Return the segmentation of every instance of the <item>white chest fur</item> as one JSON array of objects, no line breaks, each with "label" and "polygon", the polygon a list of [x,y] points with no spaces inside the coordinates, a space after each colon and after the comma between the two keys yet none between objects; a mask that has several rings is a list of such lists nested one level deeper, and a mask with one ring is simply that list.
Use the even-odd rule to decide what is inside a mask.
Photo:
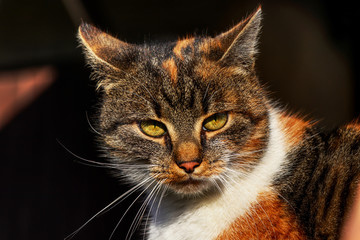
[{"label": "white chest fur", "polygon": [[226,229],[238,218],[249,212],[251,204],[255,203],[259,194],[271,191],[270,183],[276,174],[280,174],[286,155],[283,138],[279,125],[278,117],[275,110],[270,112],[270,135],[268,147],[260,163],[250,174],[246,175],[237,174],[232,172],[228,173],[234,180],[226,186],[226,184],[222,193],[209,199],[205,198],[200,201],[194,200],[164,199],[160,207],[158,221],[152,222],[149,231],[149,239],[152,240],[193,240],[207,240],[214,239]]}]

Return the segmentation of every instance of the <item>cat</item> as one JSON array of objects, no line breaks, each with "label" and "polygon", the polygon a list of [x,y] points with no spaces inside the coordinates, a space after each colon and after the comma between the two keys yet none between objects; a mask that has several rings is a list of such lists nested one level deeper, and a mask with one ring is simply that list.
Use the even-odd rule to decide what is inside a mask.
[{"label": "cat", "polygon": [[215,37],[198,36],[184,38],[174,42],[137,45],[124,42],[86,23],[81,24],[78,35],[102,98],[98,128],[101,146],[115,173],[147,195],[138,215],[144,215],[145,205],[151,216],[144,225],[147,238],[151,240],[260,239],[338,239],[347,213],[355,198],[360,170],[360,125],[355,122],[328,133],[322,133],[314,121],[308,121],[284,111],[272,101],[258,79],[255,70],[255,61],[262,18],[262,11],[260,6],[256,11],[231,29]]}]

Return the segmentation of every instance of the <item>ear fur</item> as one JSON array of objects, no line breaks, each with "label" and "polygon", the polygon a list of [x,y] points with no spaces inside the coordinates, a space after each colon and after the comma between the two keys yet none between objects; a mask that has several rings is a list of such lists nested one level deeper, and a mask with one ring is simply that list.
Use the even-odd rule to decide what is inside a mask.
[{"label": "ear fur", "polygon": [[[110,86],[114,79],[119,80],[129,67],[137,61],[134,61],[138,58],[139,50],[137,46],[126,43],[110,35],[87,23],[82,23],[79,28],[78,35],[79,40],[85,51],[86,57],[94,72],[93,76],[98,79],[98,88],[102,87],[106,88]],[[209,44],[204,44],[206,52],[213,56],[212,59],[217,61],[226,66],[235,66],[251,72],[255,62],[255,56],[257,52],[257,47],[258,38],[261,27],[262,12],[260,6],[256,11],[247,18],[239,23],[230,30],[210,39]]]},{"label": "ear fur", "polygon": [[78,33],[78,38],[80,43],[83,47],[87,60],[93,71],[93,76],[98,82],[98,88],[102,87],[106,89],[111,86],[112,79],[120,80],[125,71],[132,63],[134,59],[135,46],[124,42],[110,35],[87,23],[82,23],[79,28]]},{"label": "ear fur", "polygon": [[227,32],[221,34],[214,38],[214,40],[220,43],[223,53],[219,61],[226,65],[239,65],[247,69],[252,68],[254,64],[257,51],[257,46],[259,34],[261,29],[262,11],[260,6],[256,11],[247,18],[239,23]]},{"label": "ear fur", "polygon": [[86,23],[82,23],[79,28],[78,33],[78,37],[84,48],[88,59],[93,62],[97,62],[99,61],[109,65],[115,68],[119,68],[118,64],[121,62],[121,57],[124,51],[132,47],[132,45],[126,43],[106,33],[91,25]]}]

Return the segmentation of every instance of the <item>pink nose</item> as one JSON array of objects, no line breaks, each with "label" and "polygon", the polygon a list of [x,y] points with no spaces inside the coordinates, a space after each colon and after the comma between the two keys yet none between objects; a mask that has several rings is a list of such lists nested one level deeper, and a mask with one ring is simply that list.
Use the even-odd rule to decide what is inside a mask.
[{"label": "pink nose", "polygon": [[192,173],[196,167],[198,167],[200,164],[200,162],[196,161],[191,161],[189,162],[182,162],[178,163],[178,166],[183,169],[184,169],[186,173]]}]

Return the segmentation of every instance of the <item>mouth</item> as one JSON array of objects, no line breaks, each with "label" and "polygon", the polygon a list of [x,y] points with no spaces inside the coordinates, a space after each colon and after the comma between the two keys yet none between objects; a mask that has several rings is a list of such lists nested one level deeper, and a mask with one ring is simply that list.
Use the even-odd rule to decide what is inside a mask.
[{"label": "mouth", "polygon": [[174,163],[165,169],[161,168],[154,168],[152,175],[155,179],[168,187],[173,193],[178,194],[184,196],[198,196],[202,195],[206,193],[215,192],[215,189],[219,189],[218,181],[216,181],[217,177],[216,176],[222,174],[222,167],[223,163],[219,161],[211,166],[206,162],[208,161],[203,161],[202,164],[191,173],[187,173],[182,169],[180,168]]},{"label": "mouth", "polygon": [[204,183],[205,182],[204,180],[200,180],[194,179],[190,177],[189,179],[183,181],[172,183],[180,187],[183,186],[188,186],[190,185],[197,186]]},{"label": "mouth", "polygon": [[204,180],[195,179],[191,177],[190,176],[187,180],[175,182],[170,183],[170,185],[174,191],[180,194],[190,195],[193,194],[198,194],[202,192],[208,188],[210,184],[209,183],[208,181]]}]

